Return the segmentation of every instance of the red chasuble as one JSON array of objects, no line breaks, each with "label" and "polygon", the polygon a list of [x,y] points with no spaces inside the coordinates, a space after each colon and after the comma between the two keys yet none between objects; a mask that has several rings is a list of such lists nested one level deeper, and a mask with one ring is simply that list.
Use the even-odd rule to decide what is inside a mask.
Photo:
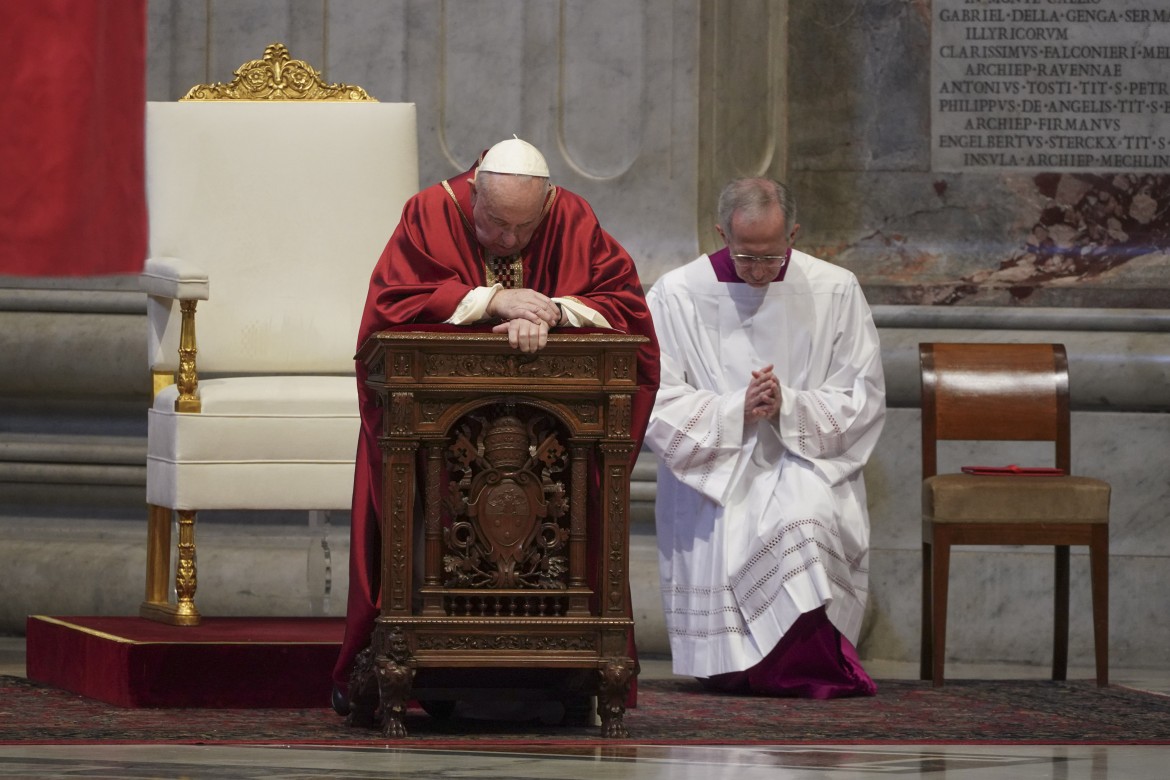
[{"label": "red chasuble", "polygon": [[[406,203],[400,222],[373,271],[358,340],[358,348],[376,332],[403,325],[443,323],[473,288],[487,286],[484,253],[475,236],[469,181],[474,174],[475,167],[462,175],[424,190]],[[658,385],[658,346],[640,282],[631,256],[601,227],[590,206],[579,196],[555,186],[549,195],[541,222],[522,254],[523,282],[517,286],[535,290],[550,297],[573,297],[598,312],[619,332],[646,336],[651,340],[639,352],[638,374],[639,388],[633,403],[633,432],[640,446]],[[366,371],[359,362],[357,376],[362,426],[358,446],[352,514],[350,578],[345,639],[333,674],[335,684],[345,691],[354,657],[369,644],[374,623],[380,611],[381,496],[380,491],[381,453],[376,443],[382,416],[374,395],[365,385]]]}]

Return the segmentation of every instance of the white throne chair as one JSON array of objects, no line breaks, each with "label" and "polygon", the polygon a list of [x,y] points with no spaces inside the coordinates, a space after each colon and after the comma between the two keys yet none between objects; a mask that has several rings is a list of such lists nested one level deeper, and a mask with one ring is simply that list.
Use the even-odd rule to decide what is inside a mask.
[{"label": "white throne chair", "polygon": [[[147,500],[149,509],[146,595],[139,614],[174,625],[198,625],[194,528],[198,510],[330,510],[350,507],[359,423],[354,367],[357,334],[370,274],[408,198],[418,190],[416,106],[378,103],[358,87],[325,83],[310,65],[290,58],[283,44],[272,44],[261,59],[243,64],[230,84],[197,85],[178,103],[149,102],[145,135],[150,247],[140,286],[148,295],[148,346],[154,393],[148,417]],[[176,514],[178,527],[173,586],[171,580],[172,524]]]}]

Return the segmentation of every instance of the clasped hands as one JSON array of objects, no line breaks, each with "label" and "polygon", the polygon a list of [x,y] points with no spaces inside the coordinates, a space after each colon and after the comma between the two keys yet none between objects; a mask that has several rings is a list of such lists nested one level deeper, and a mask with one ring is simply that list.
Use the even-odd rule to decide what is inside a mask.
[{"label": "clasped hands", "polygon": [[546,347],[549,330],[561,321],[561,308],[548,297],[531,289],[521,288],[517,289],[500,289],[492,296],[485,311],[491,317],[505,320],[492,328],[492,333],[507,333],[510,346],[526,353],[535,352]]},{"label": "clasped hands", "polygon": [[774,365],[770,364],[761,369],[752,371],[752,378],[746,390],[744,411],[745,421],[749,422],[764,419],[778,420],[781,398],[780,384],[773,372]]}]

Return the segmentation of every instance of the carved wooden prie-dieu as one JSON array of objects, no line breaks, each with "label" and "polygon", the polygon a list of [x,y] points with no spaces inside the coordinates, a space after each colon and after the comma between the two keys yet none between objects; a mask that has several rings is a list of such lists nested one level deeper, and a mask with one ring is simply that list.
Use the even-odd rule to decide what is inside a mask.
[{"label": "carved wooden prie-dieu", "polygon": [[632,408],[636,390],[636,354],[643,337],[585,333],[550,336],[546,349],[526,355],[509,348],[506,336],[487,333],[387,331],[372,337],[359,352],[382,404],[383,493],[382,610],[376,626],[365,680],[354,680],[368,698],[353,695],[356,720],[372,719],[377,703],[386,736],[403,736],[406,702],[442,688],[450,698],[451,679],[504,689],[517,687],[517,680],[544,680],[569,698],[596,695],[603,736],[625,737],[625,700],[638,669],[628,650],[632,622],[628,616],[629,468],[635,445]]}]

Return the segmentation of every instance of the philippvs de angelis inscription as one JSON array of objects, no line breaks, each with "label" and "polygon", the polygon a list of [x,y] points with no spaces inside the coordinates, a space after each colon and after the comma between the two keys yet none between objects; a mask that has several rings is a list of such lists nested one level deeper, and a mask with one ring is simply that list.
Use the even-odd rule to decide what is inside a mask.
[{"label": "philippvs de angelis inscription", "polygon": [[1170,171],[1170,4],[1165,0],[934,0],[932,7],[932,169],[940,171],[1078,171],[1151,172]]}]

